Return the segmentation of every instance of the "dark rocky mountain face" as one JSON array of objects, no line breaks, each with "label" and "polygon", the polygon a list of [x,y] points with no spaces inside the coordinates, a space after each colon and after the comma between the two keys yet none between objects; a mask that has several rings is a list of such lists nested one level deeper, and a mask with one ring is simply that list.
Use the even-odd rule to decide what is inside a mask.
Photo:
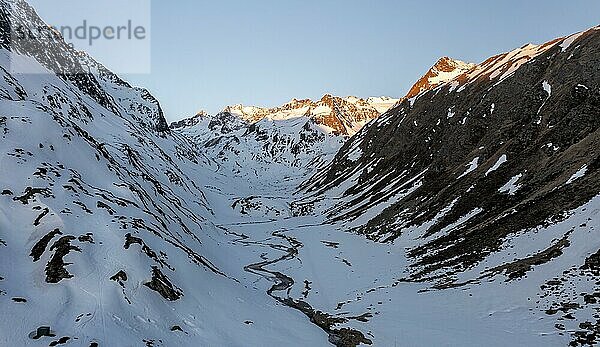
[{"label": "dark rocky mountain face", "polygon": [[[412,262],[404,282],[433,281],[437,289],[476,284],[502,273],[508,282],[524,278],[544,264],[554,263],[556,277],[542,284],[538,302],[550,301],[546,314],[557,318],[556,329],[565,330],[564,320],[576,320],[571,346],[597,343],[600,311],[594,293],[600,292],[598,273],[593,270],[597,255],[593,242],[582,248],[578,240],[589,238],[598,223],[598,198],[600,188],[600,28],[596,28],[539,46],[527,45],[512,52],[493,57],[437,88],[412,96],[365,127],[345,144],[330,165],[306,182],[302,188],[313,195],[295,203],[296,213],[303,214],[320,208],[332,222],[341,223],[373,240],[407,245],[407,254]],[[548,236],[551,230],[563,230],[546,246],[525,241]],[[568,248],[576,261],[559,266],[561,257]],[[589,309],[596,318],[590,321],[577,317],[579,311]],[[531,247],[531,251],[504,255],[513,248],[520,249]],[[583,279],[587,287],[573,284]]]},{"label": "dark rocky mountain face", "polygon": [[324,125],[333,129],[334,133],[342,135],[351,135],[357,123],[366,123],[381,115],[376,109],[372,107],[365,101],[361,99],[355,103],[349,102],[345,99],[327,94],[323,96],[316,106],[323,106],[329,109],[329,113],[318,114],[313,117],[315,123]]},{"label": "dark rocky mountain face", "polygon": [[[356,230],[373,239],[385,242],[393,241],[405,230],[435,219],[436,215],[449,206],[451,210],[433,224],[424,235],[431,239],[410,252],[416,263],[411,279],[424,279],[437,269],[446,269],[450,274],[473,265],[498,248],[506,236],[564,218],[566,212],[584,204],[600,192],[598,169],[600,164],[600,70],[598,66],[600,55],[600,31],[592,29],[580,36],[566,48],[558,40],[539,47],[526,46],[517,51],[492,58],[479,66],[475,71],[463,75],[453,82],[405,101],[369,125],[344,145],[330,166],[312,179],[305,189],[321,194],[346,182],[350,187],[343,192],[347,202],[329,211],[332,221],[355,218],[404,191],[404,195]],[[453,224],[474,211],[479,212],[459,227],[452,228]],[[351,160],[353,150],[363,153],[356,160]],[[525,61],[513,74],[511,69]],[[439,233],[450,226],[450,232]],[[573,178],[578,171],[581,177]]]}]

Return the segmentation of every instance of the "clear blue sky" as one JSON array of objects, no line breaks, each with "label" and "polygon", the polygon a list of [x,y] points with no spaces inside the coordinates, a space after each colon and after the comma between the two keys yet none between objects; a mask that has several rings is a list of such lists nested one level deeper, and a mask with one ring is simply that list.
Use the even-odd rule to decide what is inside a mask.
[{"label": "clear blue sky", "polygon": [[479,62],[492,55],[518,47],[528,42],[540,43],[600,24],[600,0],[523,0],[477,1],[473,0],[425,1],[378,0],[374,1],[340,0],[228,0],[210,1],[188,0],[168,1],[152,0],[151,15],[151,73],[126,75],[126,80],[149,89],[161,102],[170,122],[193,114],[202,109],[215,113],[228,104],[240,103],[265,106],[279,105],[293,98],[318,98],[327,92],[339,95],[373,96],[377,95],[402,96],[414,81],[430,67],[438,57],[446,55],[466,61]]}]

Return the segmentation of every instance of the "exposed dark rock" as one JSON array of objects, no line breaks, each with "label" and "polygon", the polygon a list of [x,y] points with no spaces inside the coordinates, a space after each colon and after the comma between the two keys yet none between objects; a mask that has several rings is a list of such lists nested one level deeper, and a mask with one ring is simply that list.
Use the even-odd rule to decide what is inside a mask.
[{"label": "exposed dark rock", "polygon": [[325,241],[321,241],[321,243],[322,243],[328,247],[335,248],[335,249],[339,248],[339,242]]},{"label": "exposed dark rock", "polygon": [[53,347],[59,345],[65,344],[72,338],[68,337],[61,337],[59,340],[53,341],[49,344],[49,347]]},{"label": "exposed dark rock", "polygon": [[576,347],[577,346],[595,346],[599,343],[600,327],[600,319],[594,323],[589,321],[583,322],[579,324],[580,331],[576,331],[573,335],[574,335],[574,340],[570,342],[570,346]]},{"label": "exposed dark rock", "polygon": [[93,214],[93,211],[86,206],[83,202],[79,201],[73,201],[73,203],[81,207],[83,211],[84,211],[89,214]]},{"label": "exposed dark rock", "polygon": [[308,316],[312,323],[319,327],[329,334],[329,342],[339,347],[354,347],[362,344],[371,345],[372,341],[365,337],[363,333],[357,330],[346,328],[337,329],[333,327],[337,324],[348,322],[346,318],[334,317],[321,311],[315,310],[307,303],[301,300],[294,300],[290,298],[280,299],[279,300],[288,306],[296,309]]},{"label": "exposed dark rock", "polygon": [[566,236],[558,242],[547,249],[530,257],[512,262],[493,268],[486,272],[488,274],[506,273],[509,279],[510,280],[523,277],[531,270],[533,266],[544,264],[563,254],[563,248],[569,247],[570,243]]},{"label": "exposed dark rock", "polygon": [[132,244],[138,244],[142,246],[145,244],[141,238],[137,237],[131,235],[131,233],[127,233],[125,236],[125,242],[124,247],[125,249],[129,249]]},{"label": "exposed dark rock", "polygon": [[33,225],[35,226],[39,226],[40,224],[41,219],[46,216],[49,212],[49,210],[48,208],[44,208],[41,214],[34,220]]},{"label": "exposed dark rock", "polygon": [[41,326],[36,329],[30,336],[33,339],[38,339],[42,337],[54,337],[56,336],[49,326]]},{"label": "exposed dark rock", "polygon": [[89,243],[93,244],[95,243],[93,238],[93,234],[91,233],[86,233],[85,235],[81,235],[78,237],[78,241],[82,243],[86,242]]},{"label": "exposed dark rock", "polygon": [[110,276],[110,280],[118,282],[121,286],[124,286],[123,282],[127,281],[127,274],[122,270],[121,270],[111,277]]},{"label": "exposed dark rock", "polygon": [[183,294],[180,290],[174,286],[166,276],[162,273],[158,267],[154,266],[152,268],[152,280],[148,282],[144,283],[144,285],[157,292],[164,298],[170,301],[175,301],[181,298]]},{"label": "exposed dark rock", "polygon": [[170,132],[169,124],[167,122],[162,109],[158,100],[145,89],[140,89],[140,94],[144,100],[148,101],[155,106],[150,115],[155,123],[155,130],[159,132]]},{"label": "exposed dark rock", "polygon": [[343,328],[339,329],[335,329],[333,333],[329,335],[329,342],[339,347],[353,347],[357,346],[361,344],[372,345],[372,341],[364,336],[361,332],[348,328]]},{"label": "exposed dark rock", "polygon": [[62,234],[59,229],[55,229],[44,236],[34,245],[30,253],[30,256],[34,258],[33,259],[34,262],[39,260],[46,249],[48,244],[56,235],[60,235]]},{"label": "exposed dark rock", "polygon": [[581,269],[586,270],[588,270],[593,274],[600,277],[600,249],[599,251],[592,255],[587,258],[586,259],[584,264],[581,268]]},{"label": "exposed dark rock", "polygon": [[22,195],[18,197],[14,197],[13,200],[18,201],[19,201],[25,205],[29,204],[29,200],[34,199],[36,195],[41,195],[44,197],[50,197],[51,193],[49,189],[45,188],[37,188],[27,187]]},{"label": "exposed dark rock", "polygon": [[254,211],[259,210],[262,205],[257,199],[258,197],[254,196],[250,196],[250,197],[235,200],[233,204],[231,206],[232,209],[236,209],[239,205],[241,214],[248,215],[250,211]]},{"label": "exposed dark rock", "polygon": [[179,326],[177,325],[175,325],[171,327],[170,330],[173,331],[178,331],[183,332],[182,328]]},{"label": "exposed dark rock", "polygon": [[148,257],[152,259],[158,263],[162,266],[165,266],[173,270],[171,266],[158,256],[156,252],[151,249],[141,238],[130,235],[132,234],[128,232],[125,236],[125,241],[124,248],[129,249],[132,244],[139,244],[142,250]]},{"label": "exposed dark rock", "polygon": [[582,102],[589,97],[590,93],[590,92],[589,88],[584,85],[580,84],[577,84],[577,85],[573,87],[572,95],[578,102]]},{"label": "exposed dark rock", "polygon": [[114,209],[107,204],[101,201],[98,201],[97,204],[97,208],[102,208],[106,210],[110,215],[114,215],[115,213]]},{"label": "exposed dark rock", "polygon": [[72,278],[73,276],[64,268],[71,263],[64,263],[63,258],[72,251],[82,252],[79,247],[71,245],[71,241],[76,240],[75,236],[64,236],[54,243],[50,249],[50,251],[55,251],[53,256],[46,266],[46,283],[57,283],[64,279]]}]

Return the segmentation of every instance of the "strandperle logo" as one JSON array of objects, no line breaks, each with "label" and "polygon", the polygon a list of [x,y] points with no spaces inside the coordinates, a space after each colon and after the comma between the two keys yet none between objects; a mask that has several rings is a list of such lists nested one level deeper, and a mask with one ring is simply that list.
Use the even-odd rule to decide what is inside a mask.
[{"label": "strandperle logo", "polygon": [[84,19],[81,25],[74,27],[66,25],[64,26],[44,26],[38,27],[33,30],[20,25],[15,28],[12,36],[13,40],[36,40],[42,38],[46,35],[51,36],[58,33],[74,48],[74,43],[70,42],[75,39],[85,41],[92,47],[95,41],[102,40],[144,40],[148,38],[147,33],[147,29],[141,25],[134,25],[133,20],[128,20],[125,25],[110,26],[112,25],[104,26],[91,25]]},{"label": "strandperle logo", "polygon": [[[101,1],[69,0],[28,0],[29,4],[46,23],[23,23],[16,20],[12,23],[11,40],[15,45],[27,45],[29,48],[39,46],[35,43],[47,40],[62,40],[73,49],[77,51],[84,51],[107,68],[117,74],[143,74],[151,72],[151,0],[105,0]],[[18,73],[44,73],[31,70],[30,66],[16,54],[12,57],[11,70]],[[57,71],[67,74],[72,71]],[[32,42],[30,46],[27,41]]]}]

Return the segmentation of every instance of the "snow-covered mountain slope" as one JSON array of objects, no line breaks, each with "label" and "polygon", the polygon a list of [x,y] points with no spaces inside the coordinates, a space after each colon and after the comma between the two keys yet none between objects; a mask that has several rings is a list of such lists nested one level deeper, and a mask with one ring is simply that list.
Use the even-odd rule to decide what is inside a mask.
[{"label": "snow-covered mountain slope", "polygon": [[207,158],[211,158],[222,172],[254,180],[259,179],[264,175],[287,178],[298,175],[303,176],[314,173],[316,169],[328,163],[348,137],[395,104],[399,100],[386,97],[375,97],[364,99],[353,97],[342,98],[326,95],[317,102],[309,100],[294,100],[280,107],[272,108],[247,107],[240,105],[227,107],[224,111],[213,116],[202,112],[193,117],[171,124],[172,131],[193,139],[203,150]]},{"label": "snow-covered mountain slope", "polygon": [[[214,224],[219,207],[229,202],[229,197],[211,188],[218,184],[224,186],[199,151],[188,139],[167,131],[158,103],[144,90],[132,88],[85,55],[71,50],[58,36],[22,44],[10,40],[11,25],[22,25],[32,29],[46,26],[25,2],[1,0],[0,8],[0,234],[0,346],[56,345],[65,343],[80,346],[139,346],[207,345],[232,346],[246,344],[281,345],[291,340],[304,345],[327,345],[327,334],[298,311],[287,309],[251,284],[257,278],[244,270],[245,263],[237,263],[232,238]],[[54,337],[33,338],[38,327],[49,326]],[[11,74],[11,66],[39,72],[35,74]],[[84,65],[92,68],[93,74],[84,73]],[[60,73],[75,70],[80,73]]]},{"label": "snow-covered mountain slope", "polygon": [[200,115],[172,125],[172,132],[192,139],[212,164],[218,167],[218,172],[225,175],[245,178],[261,182],[264,175],[278,179],[287,179],[292,176],[304,176],[329,162],[347,138],[333,133],[330,128],[318,124],[311,118],[304,116],[277,119],[266,117],[254,123],[249,123],[228,112],[222,112],[214,116]]},{"label": "snow-covered mountain slope", "polygon": [[[565,329],[580,343],[596,343],[600,308],[596,303],[597,284],[596,253],[600,247],[599,231],[600,157],[600,75],[597,65],[600,55],[600,29],[593,29],[538,46],[531,44],[491,58],[432,90],[406,100],[367,126],[345,144],[331,164],[305,183],[303,188],[315,195],[296,203],[298,212],[326,213],[332,223],[342,223],[346,229],[353,229],[373,240],[406,246],[410,262],[407,281],[435,281],[437,288],[478,285],[504,277],[508,283],[521,282],[539,292],[534,310],[547,309],[561,331]],[[503,289],[516,294],[519,284]]]}]

